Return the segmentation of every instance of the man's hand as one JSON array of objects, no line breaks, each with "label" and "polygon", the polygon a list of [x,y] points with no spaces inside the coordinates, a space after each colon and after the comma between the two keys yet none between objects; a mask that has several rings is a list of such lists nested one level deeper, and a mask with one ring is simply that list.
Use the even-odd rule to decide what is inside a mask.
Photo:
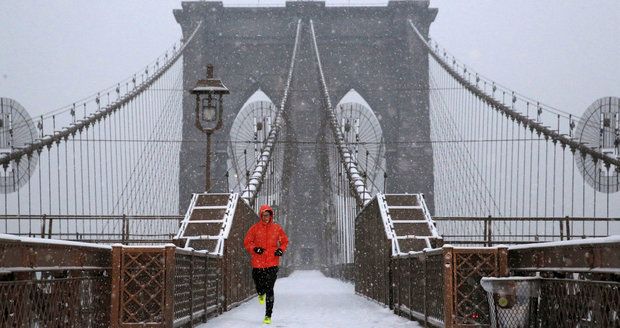
[{"label": "man's hand", "polygon": [[254,249],[253,249],[255,253],[260,255],[261,254],[264,252],[264,249],[260,247],[254,247]]},{"label": "man's hand", "polygon": [[282,256],[283,254],[283,253],[282,249],[278,248],[274,253],[275,256]]}]

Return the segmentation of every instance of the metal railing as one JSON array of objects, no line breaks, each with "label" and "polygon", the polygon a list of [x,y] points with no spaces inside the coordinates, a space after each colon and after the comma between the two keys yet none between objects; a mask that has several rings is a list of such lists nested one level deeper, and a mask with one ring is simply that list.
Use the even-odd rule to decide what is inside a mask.
[{"label": "metal railing", "polygon": [[380,303],[391,306],[392,302],[391,298],[390,265],[392,253],[392,242],[387,233],[381,217],[379,205],[376,198],[366,205],[356,218],[355,233],[355,292],[375,300]]},{"label": "metal railing", "polygon": [[21,238],[0,234],[0,327],[108,327],[110,323],[109,312],[110,296],[110,247],[80,243],[39,240],[32,238]]},{"label": "metal railing", "polygon": [[494,307],[490,313],[496,326],[516,326],[536,328],[541,327],[620,327],[620,283],[618,279],[620,272],[620,259],[617,255],[620,250],[620,236],[613,237],[511,246],[508,250],[508,262],[512,277],[496,280],[490,279],[487,287],[489,303]]},{"label": "metal railing", "polygon": [[587,275],[590,280],[612,280],[615,275],[620,275],[620,235],[608,237],[545,243],[525,245],[516,245],[508,247],[508,257],[510,270],[512,275],[550,275],[555,278],[562,276],[573,278],[574,274]]},{"label": "metal railing", "polygon": [[108,244],[120,243],[125,244],[161,244],[170,243],[177,232],[183,217],[179,216],[143,216],[109,215],[88,216],[84,215],[44,215],[16,215],[0,216],[0,232],[23,237],[33,237]]},{"label": "metal railing", "polygon": [[108,309],[110,296],[110,277],[105,275],[106,269],[84,271],[76,268],[76,270],[48,271],[31,271],[39,279],[27,280],[0,281],[0,326],[5,327],[109,327],[109,313]]},{"label": "metal railing", "polygon": [[567,279],[542,279],[538,309],[538,325],[534,327],[556,327],[560,328],[585,327],[620,327],[620,282],[594,281]]},{"label": "metal railing", "polygon": [[441,249],[431,250],[431,251],[401,256],[393,259],[392,264],[394,299],[394,310],[397,314],[407,317],[411,319],[429,323],[435,326],[442,326],[444,319],[444,286],[443,253]]},{"label": "metal railing", "polygon": [[128,327],[145,322],[168,327],[192,326],[209,318],[228,310],[245,301],[255,294],[249,266],[249,259],[241,241],[249,226],[258,221],[258,216],[248,204],[236,194],[196,194],[175,242],[179,245],[192,246],[180,249],[173,245],[146,247],[125,246],[117,245],[113,246],[113,281],[114,294],[121,296],[112,299],[112,327]]},{"label": "metal railing", "polygon": [[[508,275],[507,247],[455,247],[447,245],[441,248],[425,248],[421,251],[406,250],[393,247],[393,239],[397,237],[396,229],[389,228],[384,217],[384,209],[379,201],[380,197],[376,197],[361,210],[356,219],[355,244],[355,292],[392,308],[397,314],[421,321],[428,325],[443,327],[461,327],[490,324],[489,311],[486,295],[480,283],[482,277],[492,277]],[[395,205],[391,209],[403,208]],[[421,221],[426,227],[427,221]]]},{"label": "metal railing", "polygon": [[[454,245],[483,246],[490,246],[504,244],[521,244],[603,237],[620,232],[620,218],[588,217],[539,217],[535,218],[523,217],[432,217],[446,243]],[[474,233],[465,233],[467,231]],[[463,228],[467,225],[467,229]]]},{"label": "metal railing", "polygon": [[620,283],[616,281],[597,281],[577,279],[546,278],[536,277],[508,277],[506,278],[485,278],[482,282],[487,293],[490,306],[491,327],[526,327],[530,328],[563,327],[620,327]]},{"label": "metal railing", "polygon": [[[235,261],[230,260],[230,255],[222,256],[177,247],[173,245],[146,247],[118,246],[113,246],[112,257],[113,268],[112,277],[112,286],[111,321],[112,327],[131,327],[145,323],[166,327],[193,326],[238,305],[254,294],[250,270],[245,270],[247,274],[230,274],[238,269]],[[228,252],[239,251],[232,246]]]},{"label": "metal railing", "polygon": [[224,298],[222,279],[222,260],[212,255],[179,249],[176,249],[175,256],[174,291],[174,317],[173,326],[177,327],[189,323],[193,324],[199,321],[205,322],[208,317],[214,316],[222,312],[222,301]]}]

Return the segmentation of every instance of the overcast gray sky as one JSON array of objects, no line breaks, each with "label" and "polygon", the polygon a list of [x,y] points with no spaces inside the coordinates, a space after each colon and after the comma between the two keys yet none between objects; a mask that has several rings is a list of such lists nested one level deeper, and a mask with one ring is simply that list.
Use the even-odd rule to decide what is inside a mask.
[{"label": "overcast gray sky", "polygon": [[[583,1],[579,0],[433,0],[430,5],[440,9],[430,34],[459,59],[478,72],[531,97],[553,106],[579,115],[597,98],[611,95],[620,96],[620,22],[620,0]],[[126,0],[86,1],[56,0],[52,1],[4,0],[0,2],[0,96],[15,98],[34,116],[71,103],[100,89],[112,85],[144,67],[180,37],[180,29],[172,14],[172,9],[180,7],[180,1]],[[225,5],[262,4],[281,4],[285,1],[256,1],[224,1]],[[327,5],[342,4],[382,4],[386,1],[369,0],[365,1],[327,1]]]}]

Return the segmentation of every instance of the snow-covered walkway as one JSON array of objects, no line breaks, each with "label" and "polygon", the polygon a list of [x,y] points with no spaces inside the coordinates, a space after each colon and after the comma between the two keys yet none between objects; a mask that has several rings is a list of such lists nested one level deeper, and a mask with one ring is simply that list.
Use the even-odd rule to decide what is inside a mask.
[{"label": "snow-covered walkway", "polygon": [[[320,271],[295,271],[288,277],[278,279],[275,286],[275,302],[271,325],[264,325],[274,327],[354,327],[358,328],[373,327],[420,327],[417,323],[395,315],[389,309],[355,294],[353,285],[334,279],[325,277]],[[250,301],[215,318],[209,320],[209,322],[201,327],[256,327],[263,326],[262,322],[265,307],[255,298]]]}]

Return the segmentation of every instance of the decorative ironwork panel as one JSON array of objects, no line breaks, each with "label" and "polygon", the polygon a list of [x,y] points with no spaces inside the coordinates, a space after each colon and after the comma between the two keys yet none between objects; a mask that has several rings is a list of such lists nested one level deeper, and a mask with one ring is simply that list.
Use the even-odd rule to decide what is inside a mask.
[{"label": "decorative ironwork panel", "polygon": [[495,249],[454,249],[454,256],[453,260],[454,266],[453,279],[454,293],[454,313],[453,313],[455,324],[479,324],[490,325],[489,308],[486,295],[480,284],[481,277],[494,277],[500,275],[498,263],[498,256]]},{"label": "decorative ironwork panel", "polygon": [[121,283],[120,308],[121,310],[120,319],[123,324],[138,323],[164,323],[165,289],[166,291],[165,277],[165,257],[164,248],[148,249],[134,249],[128,248],[123,250],[121,261]]}]

